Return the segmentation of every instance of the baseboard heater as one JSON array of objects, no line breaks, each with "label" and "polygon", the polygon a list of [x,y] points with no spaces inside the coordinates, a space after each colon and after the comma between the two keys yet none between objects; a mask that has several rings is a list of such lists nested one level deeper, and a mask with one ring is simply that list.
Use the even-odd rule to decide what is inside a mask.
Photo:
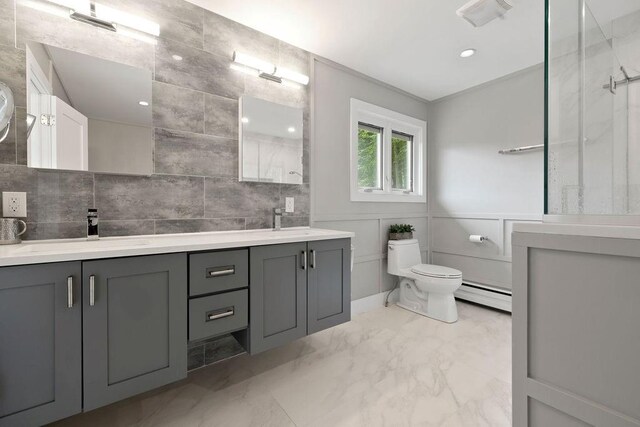
[{"label": "baseboard heater", "polygon": [[510,312],[512,311],[512,293],[508,290],[487,285],[468,282],[463,282],[460,288],[454,293],[456,298],[464,300]]}]

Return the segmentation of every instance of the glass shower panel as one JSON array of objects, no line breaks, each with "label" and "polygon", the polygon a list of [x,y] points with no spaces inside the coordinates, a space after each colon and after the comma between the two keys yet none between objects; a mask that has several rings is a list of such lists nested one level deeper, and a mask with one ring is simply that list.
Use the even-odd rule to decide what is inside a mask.
[{"label": "glass shower panel", "polygon": [[549,2],[547,29],[547,112],[547,131],[546,146],[547,185],[546,194],[547,214],[576,214],[580,212],[580,180],[581,168],[578,167],[581,149],[579,138],[582,133],[579,122],[581,99],[581,56],[579,47],[580,25],[579,14],[580,0],[558,0]]},{"label": "glass shower panel", "polygon": [[579,208],[582,214],[613,214],[613,181],[614,169],[619,166],[614,164],[614,150],[613,137],[615,124],[614,117],[614,91],[604,87],[620,66],[616,60],[612,47],[591,12],[586,2],[583,13],[582,37],[584,45],[582,49],[583,62],[582,109],[583,113],[581,118],[583,134],[582,161],[582,204]]},{"label": "glass shower panel", "polygon": [[[545,213],[552,215],[622,215],[630,213],[630,191],[629,122],[628,86],[614,47],[615,39],[611,36],[614,20],[607,20],[605,30],[593,14],[588,0],[549,0],[547,18],[547,87],[546,172]],[[608,11],[607,17],[615,17],[622,9]],[[601,17],[604,2],[597,5]]]}]

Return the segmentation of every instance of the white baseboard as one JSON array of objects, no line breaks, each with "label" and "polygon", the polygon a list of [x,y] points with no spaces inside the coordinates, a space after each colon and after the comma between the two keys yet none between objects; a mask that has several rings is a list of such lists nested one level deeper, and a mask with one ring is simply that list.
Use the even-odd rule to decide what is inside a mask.
[{"label": "white baseboard", "polygon": [[[511,296],[497,293],[482,289],[472,288],[463,284],[454,294],[456,298],[464,300],[510,312],[512,311]],[[356,300],[351,301],[351,314],[352,316],[370,311],[384,306],[384,301],[388,292],[387,291]],[[398,302],[398,293],[396,289],[389,297],[389,302],[394,304]]]},{"label": "white baseboard", "polygon": [[490,288],[482,289],[475,287],[465,286],[464,283],[454,294],[456,298],[464,300],[510,312],[512,311],[512,299],[511,295],[506,295],[488,290]]},{"label": "white baseboard", "polygon": [[[384,301],[388,292],[387,291],[380,293],[376,294],[356,300],[351,301],[351,314],[352,316],[373,310],[384,306]],[[396,290],[390,295],[389,302],[392,303],[396,303],[398,300],[398,294]]]}]

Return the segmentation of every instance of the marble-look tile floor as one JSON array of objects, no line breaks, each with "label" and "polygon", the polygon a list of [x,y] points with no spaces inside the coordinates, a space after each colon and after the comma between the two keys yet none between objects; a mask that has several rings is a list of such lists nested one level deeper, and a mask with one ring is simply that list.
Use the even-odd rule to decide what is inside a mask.
[{"label": "marble-look tile floor", "polygon": [[391,306],[355,316],[350,322],[256,356],[242,355],[190,373],[187,379],[154,391],[57,423],[58,426],[325,426],[511,426],[511,317],[507,314],[459,301],[459,322],[446,324]]}]

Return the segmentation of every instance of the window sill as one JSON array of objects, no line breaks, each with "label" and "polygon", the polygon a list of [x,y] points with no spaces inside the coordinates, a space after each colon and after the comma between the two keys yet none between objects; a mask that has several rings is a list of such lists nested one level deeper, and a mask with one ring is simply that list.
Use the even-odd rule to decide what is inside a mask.
[{"label": "window sill", "polygon": [[356,192],[352,192],[350,199],[353,202],[368,202],[391,203],[426,203],[426,195],[413,195],[401,194],[379,193],[365,192],[360,191]]}]

